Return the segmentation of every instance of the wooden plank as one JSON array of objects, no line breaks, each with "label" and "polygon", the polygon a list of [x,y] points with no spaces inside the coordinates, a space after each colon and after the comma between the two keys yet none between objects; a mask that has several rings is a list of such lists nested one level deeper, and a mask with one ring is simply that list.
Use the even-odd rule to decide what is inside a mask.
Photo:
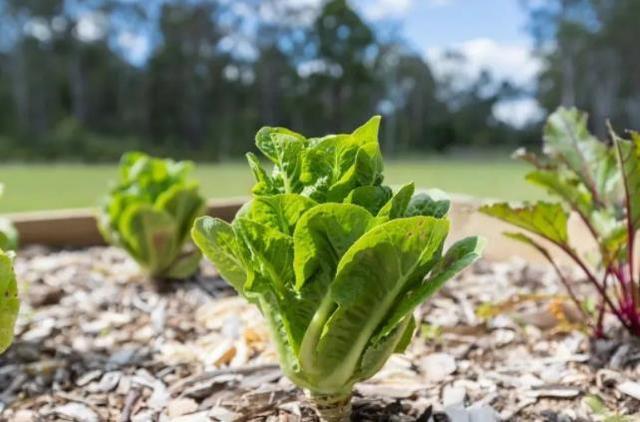
[{"label": "wooden plank", "polygon": [[[104,241],[98,230],[96,222],[96,209],[80,209],[34,212],[20,213],[5,215],[13,221],[20,235],[20,245],[24,246],[36,244],[57,247],[80,247],[100,245],[104,245]],[[231,198],[223,200],[212,200],[207,203],[207,211],[209,215],[230,221],[241,205],[245,202],[247,198]]]},{"label": "wooden plank", "polygon": [[[56,247],[83,247],[105,244],[96,226],[95,209],[69,210],[21,213],[8,216],[15,224],[20,234],[20,242],[22,246],[37,244]],[[452,195],[452,208],[450,214],[452,226],[449,238],[451,242],[466,236],[479,235],[487,239],[487,245],[484,255],[486,259],[503,260],[518,257],[533,262],[540,263],[545,261],[536,251],[525,245],[504,237],[502,233],[506,231],[518,231],[514,227],[476,212],[478,206],[481,202],[476,199],[461,195]],[[217,200],[208,201],[208,214],[230,222],[239,208],[248,199],[245,197]],[[570,220],[570,234],[574,244],[578,246],[578,250],[586,250],[594,246],[586,229],[575,218]],[[550,251],[563,263],[569,262],[564,255],[549,244]]]}]

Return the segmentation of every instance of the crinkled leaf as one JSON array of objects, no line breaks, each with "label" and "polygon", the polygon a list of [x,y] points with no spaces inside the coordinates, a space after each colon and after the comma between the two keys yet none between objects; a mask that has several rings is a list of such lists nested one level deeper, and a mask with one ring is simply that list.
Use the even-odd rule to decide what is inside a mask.
[{"label": "crinkled leaf", "polygon": [[376,215],[380,210],[391,198],[393,194],[391,188],[381,185],[376,186],[361,186],[352,190],[346,198],[344,202],[358,205],[368,210],[372,215]]},{"label": "crinkled leaf", "polygon": [[327,273],[328,279],[332,280],[339,262],[342,257],[352,244],[366,232],[373,218],[369,212],[357,205],[328,203],[316,206],[305,214],[299,222],[294,233],[295,254],[294,261],[296,280],[296,288],[300,289],[309,278],[323,272]]},{"label": "crinkled leaf", "polygon": [[252,187],[252,192],[257,195],[266,195],[275,194],[279,192],[276,182],[269,176],[256,156],[252,153],[247,153],[246,156],[248,162],[251,170],[257,183]]},{"label": "crinkled leaf", "polygon": [[263,127],[256,135],[256,145],[274,164],[272,179],[277,179],[282,193],[299,193],[303,187],[299,180],[301,174],[302,162],[307,144],[305,138],[296,133],[284,128]]},{"label": "crinkled leaf", "polygon": [[14,334],[14,328],[19,308],[19,302],[16,279],[13,267],[11,256],[0,250],[0,353],[4,352],[12,342]]},{"label": "crinkled leaf", "polygon": [[343,173],[335,183],[331,184],[328,190],[326,199],[327,201],[342,202],[347,195],[354,189],[359,186],[364,186],[376,184],[382,182],[382,162],[380,149],[378,143],[370,142],[359,147],[356,153],[355,162],[347,171]]},{"label": "crinkled leaf", "polygon": [[306,186],[304,193],[316,200],[322,202],[342,202],[351,191],[359,186],[378,185],[382,180],[382,172],[383,168],[382,157],[377,139],[379,119],[373,118],[351,134],[330,135],[310,141],[310,145],[305,154],[302,167],[301,180]]},{"label": "crinkled leaf", "polygon": [[238,237],[246,248],[247,260],[251,265],[247,267],[248,275],[245,290],[249,296],[262,294],[266,291],[272,291],[280,304],[282,323],[286,329],[289,343],[295,352],[297,351],[320,298],[303,294],[298,295],[294,293],[293,238],[277,230],[259,223],[254,222],[245,218],[241,218],[234,221],[234,227]]},{"label": "crinkled leaf", "polygon": [[568,219],[568,213],[563,209],[561,205],[543,202],[539,202],[534,204],[528,204],[518,207],[514,207],[507,203],[499,203],[483,206],[478,210],[483,213],[497,218],[532,232],[560,245],[566,245],[568,241],[567,225]]},{"label": "crinkled leaf", "polygon": [[247,275],[243,264],[240,250],[236,236],[231,225],[220,219],[206,216],[197,218],[191,231],[194,242],[203,253],[216,267],[222,277],[241,294],[244,294],[244,285],[247,279]]},{"label": "crinkled leaf", "polygon": [[437,199],[428,193],[422,192],[413,196],[409,202],[405,214],[406,217],[417,216],[432,216],[437,218],[441,218],[447,215],[450,207],[450,200],[445,198]]},{"label": "crinkled leaf", "polygon": [[281,165],[283,159],[291,158],[286,150],[293,144],[304,146],[305,142],[305,138],[301,135],[288,129],[280,127],[262,127],[257,133],[255,138],[256,144],[260,151],[275,164]]},{"label": "crinkled leaf", "polygon": [[278,194],[276,195],[256,197],[243,207],[241,214],[243,218],[274,228],[285,234],[291,235],[296,224],[300,218],[305,212],[317,203],[313,200],[298,194]]},{"label": "crinkled leaf", "polygon": [[414,183],[410,183],[401,187],[385,205],[380,210],[376,217],[376,222],[380,224],[393,219],[399,218],[405,215],[415,189]]}]

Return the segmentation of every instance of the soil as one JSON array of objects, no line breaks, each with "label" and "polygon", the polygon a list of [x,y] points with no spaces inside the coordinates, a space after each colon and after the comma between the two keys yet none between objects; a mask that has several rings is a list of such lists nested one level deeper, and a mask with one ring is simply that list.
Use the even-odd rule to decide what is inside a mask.
[{"label": "soil", "polygon": [[[10,421],[76,420],[81,421],[284,421],[317,420],[303,393],[282,376],[260,313],[233,293],[210,265],[203,263],[199,276],[183,282],[153,284],[141,276],[137,266],[116,248],[98,247],[79,250],[56,250],[32,247],[20,251],[15,265],[23,301],[14,344],[0,359],[0,419]],[[615,321],[606,320],[608,339],[590,340],[577,313],[559,287],[555,274],[545,267],[532,266],[520,261],[500,262],[481,261],[449,284],[417,312],[420,328],[406,354],[393,356],[378,376],[358,385],[353,398],[354,420],[433,421],[478,422],[501,420],[545,421],[640,420],[640,361],[640,344],[617,330]],[[578,290],[590,291],[573,270],[568,271]]]}]

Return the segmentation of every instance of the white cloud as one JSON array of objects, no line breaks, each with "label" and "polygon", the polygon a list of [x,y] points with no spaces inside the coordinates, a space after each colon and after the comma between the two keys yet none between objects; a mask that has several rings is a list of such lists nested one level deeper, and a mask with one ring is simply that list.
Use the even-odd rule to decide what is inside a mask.
[{"label": "white cloud", "polygon": [[385,18],[396,18],[405,16],[409,11],[413,3],[413,0],[375,0],[364,3],[362,12],[364,13],[366,17],[372,20],[377,20]]},{"label": "white cloud", "polygon": [[541,120],[544,116],[544,112],[538,103],[534,98],[522,98],[518,99],[498,102],[492,110],[495,118],[503,122],[518,128],[523,127],[530,123]]},{"label": "white cloud", "polygon": [[[438,79],[451,78],[453,89],[461,89],[470,85],[483,71],[487,71],[491,76],[496,84],[506,80],[517,87],[531,90],[535,85],[537,75],[541,68],[541,62],[533,53],[532,49],[525,44],[511,43],[502,43],[486,38],[478,38],[445,47],[429,48],[426,53],[427,59]],[[531,97],[523,97],[516,99],[502,101],[495,105],[493,112],[494,118],[517,127],[521,127],[543,117],[543,111],[535,99]],[[488,86],[488,91],[494,90],[498,85]]]},{"label": "white cloud", "polygon": [[28,34],[32,36],[40,41],[44,42],[48,41],[51,37],[51,31],[45,19],[40,18],[33,18],[26,22],[24,26],[24,31]]},{"label": "white cloud", "polygon": [[[541,63],[533,54],[532,49],[523,44],[509,43],[500,43],[487,38],[478,38],[445,47],[436,47],[427,49],[426,55],[437,76],[443,76],[449,73],[453,72],[469,80],[476,78],[482,70],[486,70],[496,79],[500,81],[505,80],[522,87],[530,87],[535,81],[535,77],[541,67]],[[451,51],[457,51],[466,61],[461,61],[451,58],[447,53]]]},{"label": "white cloud", "polygon": [[104,14],[96,12],[88,12],[79,17],[76,28],[76,35],[81,41],[90,42],[95,41],[105,36],[107,29],[108,22]]},{"label": "white cloud", "polygon": [[117,41],[119,45],[124,51],[128,59],[135,63],[141,63],[145,61],[148,56],[150,49],[149,37],[129,31],[125,31],[118,34]]}]

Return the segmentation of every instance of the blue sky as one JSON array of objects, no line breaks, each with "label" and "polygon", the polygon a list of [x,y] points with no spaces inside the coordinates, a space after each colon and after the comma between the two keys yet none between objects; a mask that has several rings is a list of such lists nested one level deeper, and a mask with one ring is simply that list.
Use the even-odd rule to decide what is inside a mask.
[{"label": "blue sky", "polygon": [[526,22],[526,12],[522,8],[517,0],[424,0],[411,2],[404,18],[404,32],[409,40],[419,46],[439,46],[458,43],[477,38],[489,38],[498,42],[519,43],[528,43],[529,37],[525,30]]},{"label": "blue sky", "polygon": [[[532,52],[532,40],[527,31],[527,13],[519,0],[352,0],[354,4],[367,19],[375,23],[394,22],[399,28],[401,33],[415,50],[426,58],[437,76],[455,72],[461,84],[473,80],[482,70],[488,70],[498,81],[507,80],[520,87],[533,91],[537,73],[542,65]],[[533,98],[529,96],[511,102],[499,104],[493,112],[498,118],[519,125],[533,118],[541,118],[541,110]],[[466,56],[466,64],[462,66],[447,59],[446,52],[453,49]]]}]

